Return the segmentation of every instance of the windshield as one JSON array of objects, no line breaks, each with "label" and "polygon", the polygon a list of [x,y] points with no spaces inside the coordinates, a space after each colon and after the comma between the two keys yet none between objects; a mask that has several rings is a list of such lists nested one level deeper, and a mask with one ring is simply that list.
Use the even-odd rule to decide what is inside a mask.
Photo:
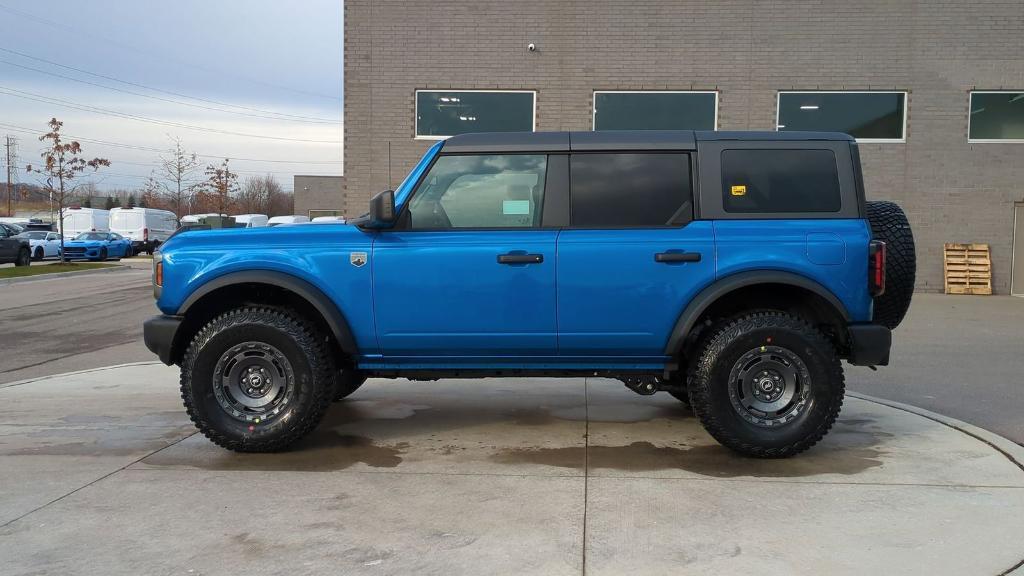
[{"label": "windshield", "polygon": [[18,235],[18,237],[33,240],[45,240],[48,232],[42,231],[35,231],[33,232],[24,232]]},{"label": "windshield", "polygon": [[88,232],[80,234],[73,239],[75,240],[80,241],[87,240],[107,240],[107,235],[103,233]]}]

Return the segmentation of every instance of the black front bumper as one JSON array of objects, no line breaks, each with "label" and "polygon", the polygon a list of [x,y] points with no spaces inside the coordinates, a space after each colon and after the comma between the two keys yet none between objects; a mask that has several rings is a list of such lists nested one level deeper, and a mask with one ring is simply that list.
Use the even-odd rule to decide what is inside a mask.
[{"label": "black front bumper", "polygon": [[870,366],[888,366],[891,343],[891,332],[889,328],[875,324],[855,324],[848,326],[850,351],[848,362],[853,365]]},{"label": "black front bumper", "polygon": [[158,356],[161,362],[168,365],[174,364],[176,360],[174,346],[177,333],[183,320],[181,316],[162,315],[152,317],[144,322],[143,327],[144,342],[147,348]]}]

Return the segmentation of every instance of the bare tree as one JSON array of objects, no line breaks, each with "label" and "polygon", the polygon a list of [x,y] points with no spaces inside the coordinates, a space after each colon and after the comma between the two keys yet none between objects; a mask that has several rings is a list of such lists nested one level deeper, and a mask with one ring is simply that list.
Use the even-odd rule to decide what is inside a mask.
[{"label": "bare tree", "polygon": [[52,117],[48,124],[50,131],[39,137],[39,141],[49,141],[48,146],[41,154],[44,165],[40,167],[26,166],[26,172],[36,174],[45,179],[44,189],[57,204],[59,228],[61,236],[61,263],[66,262],[64,254],[64,240],[63,219],[66,203],[76,192],[80,184],[72,184],[87,168],[94,172],[101,167],[110,166],[110,161],[102,158],[84,159],[78,156],[82,153],[81,145],[76,141],[65,143],[60,134],[63,123]]},{"label": "bare tree", "polygon": [[229,169],[229,159],[225,159],[220,165],[209,164],[205,171],[207,179],[201,186],[201,192],[204,197],[202,203],[208,206],[219,214],[226,214],[231,204],[231,199],[239,192],[238,181],[238,175]]},{"label": "bare tree", "polygon": [[196,153],[185,151],[179,138],[171,138],[173,146],[168,153],[159,157],[159,164],[158,173],[152,173],[146,183],[145,192],[151,196],[164,196],[168,198],[168,203],[179,218],[186,214],[189,209],[195,189],[199,183],[196,179],[196,172],[199,167],[199,163]]},{"label": "bare tree", "polygon": [[268,174],[263,176],[255,176],[246,178],[236,200],[236,207],[239,212],[266,214],[272,216],[288,213],[282,210],[287,204],[284,198],[285,194],[280,184],[274,176]]}]

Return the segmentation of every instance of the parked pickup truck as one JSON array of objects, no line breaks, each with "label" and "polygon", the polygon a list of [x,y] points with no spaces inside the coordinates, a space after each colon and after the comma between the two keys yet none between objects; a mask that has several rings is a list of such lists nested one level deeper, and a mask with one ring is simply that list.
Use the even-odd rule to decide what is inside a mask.
[{"label": "parked pickup truck", "polygon": [[854,365],[887,365],[892,333],[909,306],[915,273],[914,241],[905,214],[890,202],[865,202],[857,142],[845,134],[784,132],[615,131],[609,132],[466,134],[444,140],[431,147],[397,190],[380,192],[371,200],[368,214],[339,226],[294,226],[178,233],[154,257],[154,291],[161,314],[144,323],[145,344],[164,362],[181,366],[181,393],[190,418],[210,440],[230,450],[260,452],[284,449],[317,427],[330,402],[350,395],[369,377],[419,379],[536,376],[617,378],[640,395],[664,391],[691,405],[708,432],[725,446],[754,457],[786,457],[807,449],[823,438],[838,416],[844,396],[843,359]]}]

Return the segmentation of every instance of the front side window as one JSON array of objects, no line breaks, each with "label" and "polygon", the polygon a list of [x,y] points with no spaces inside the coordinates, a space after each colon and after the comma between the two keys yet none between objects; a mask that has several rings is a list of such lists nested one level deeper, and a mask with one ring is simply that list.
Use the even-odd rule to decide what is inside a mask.
[{"label": "front side window", "polygon": [[717,117],[717,92],[671,92],[649,91],[647,92],[594,92],[594,130],[715,130]]},{"label": "front side window", "polygon": [[655,227],[684,224],[692,219],[692,197],[689,155],[677,153],[630,153],[594,154],[576,153],[570,158],[571,206],[571,224],[575,227],[612,228],[635,227]]},{"label": "front side window", "polygon": [[861,141],[904,141],[906,92],[779,92],[777,130],[782,131],[825,131],[846,133]]},{"label": "front side window", "polygon": [[508,228],[540,227],[541,208],[543,204],[547,159],[547,155],[454,155],[439,157],[416,189],[410,201],[408,212],[408,227],[412,229]]},{"label": "front side window", "polygon": [[841,201],[837,167],[835,155],[831,150],[807,150],[785,149],[775,150],[735,149],[723,151],[721,157],[723,185],[723,205],[726,212],[739,213],[787,213],[810,212],[838,212],[841,207]]},{"label": "front side window", "polygon": [[969,141],[987,141],[1004,142],[1009,141],[1024,142],[1024,92],[971,92],[970,100]]},{"label": "front side window", "polygon": [[415,135],[419,138],[443,138],[469,132],[530,132],[534,130],[535,92],[529,91],[444,91],[422,90],[416,92],[416,120]]}]

